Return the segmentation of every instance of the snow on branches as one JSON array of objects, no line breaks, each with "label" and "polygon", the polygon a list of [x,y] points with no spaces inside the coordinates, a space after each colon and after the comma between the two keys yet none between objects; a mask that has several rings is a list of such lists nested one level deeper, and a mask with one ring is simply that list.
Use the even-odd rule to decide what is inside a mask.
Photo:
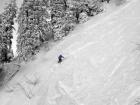
[{"label": "snow on branches", "polygon": [[16,2],[15,0],[11,0],[11,1],[6,7],[5,9],[4,7],[4,11],[1,15],[0,13],[0,62],[4,63],[5,62],[9,62],[13,57],[13,53],[11,48],[13,35],[12,35],[14,27],[13,28],[14,23],[14,19],[16,18],[17,9]]}]

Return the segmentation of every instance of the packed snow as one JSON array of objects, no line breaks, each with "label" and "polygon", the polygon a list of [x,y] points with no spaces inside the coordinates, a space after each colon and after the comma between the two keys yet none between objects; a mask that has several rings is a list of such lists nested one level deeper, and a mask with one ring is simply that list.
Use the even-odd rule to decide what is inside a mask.
[{"label": "packed snow", "polygon": [[[47,53],[42,51],[37,57],[35,61],[27,64],[23,64],[21,70],[0,92],[0,105],[136,105],[140,100],[140,43],[140,4],[140,0],[134,0],[129,2],[118,9],[114,12],[108,15],[103,14],[96,17],[99,17],[98,21],[94,21],[95,17],[86,23],[78,27],[76,31],[73,32],[61,42]],[[61,64],[57,64],[57,55],[62,54],[65,58]]]}]

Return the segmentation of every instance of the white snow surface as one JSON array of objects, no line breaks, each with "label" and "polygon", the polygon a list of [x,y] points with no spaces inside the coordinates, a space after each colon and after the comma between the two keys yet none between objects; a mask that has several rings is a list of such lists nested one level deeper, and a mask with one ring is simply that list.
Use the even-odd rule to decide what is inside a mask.
[{"label": "white snow surface", "polygon": [[[133,0],[114,12],[108,15],[104,14],[97,16],[98,17],[97,21],[94,21],[95,18],[80,26],[73,32],[61,42],[51,50],[48,52],[43,52],[38,55],[36,60],[22,66],[22,70],[13,78],[5,88],[0,90],[0,105],[136,105],[136,101],[140,98],[140,51],[139,47],[140,39],[140,0]],[[60,53],[64,55],[65,59],[61,64],[57,64],[57,57]]]}]

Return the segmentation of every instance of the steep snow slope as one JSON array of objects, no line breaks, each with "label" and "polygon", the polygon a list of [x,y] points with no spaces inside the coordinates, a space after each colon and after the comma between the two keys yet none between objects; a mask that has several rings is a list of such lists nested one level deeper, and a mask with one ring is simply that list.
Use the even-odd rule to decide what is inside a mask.
[{"label": "steep snow slope", "polygon": [[[104,18],[96,22],[90,21],[83,25],[82,28],[73,33],[57,46],[47,53],[43,52],[39,55],[37,60],[26,65],[22,67],[22,71],[0,92],[0,105],[135,105],[140,95],[140,54],[139,50],[140,36],[140,0],[133,0],[119,10],[113,13],[108,16],[100,15]],[[57,64],[57,56],[61,53],[65,56],[65,60],[61,64]]]}]

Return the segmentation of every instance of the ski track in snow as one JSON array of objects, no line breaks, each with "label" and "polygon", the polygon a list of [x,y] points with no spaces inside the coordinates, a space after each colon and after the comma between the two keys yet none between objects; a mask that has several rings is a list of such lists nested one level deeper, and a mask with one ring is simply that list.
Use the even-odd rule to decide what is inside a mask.
[{"label": "ski track in snow", "polygon": [[116,74],[115,73],[119,68],[122,63],[126,60],[126,57],[123,58],[117,63],[109,76],[109,78],[114,75],[112,74]]},{"label": "ski track in snow", "polygon": [[74,55],[75,54],[83,49],[86,50],[84,49],[88,47],[89,46],[90,46],[94,44],[93,42],[90,42],[85,45],[77,49],[76,50],[71,52],[70,55]]}]

